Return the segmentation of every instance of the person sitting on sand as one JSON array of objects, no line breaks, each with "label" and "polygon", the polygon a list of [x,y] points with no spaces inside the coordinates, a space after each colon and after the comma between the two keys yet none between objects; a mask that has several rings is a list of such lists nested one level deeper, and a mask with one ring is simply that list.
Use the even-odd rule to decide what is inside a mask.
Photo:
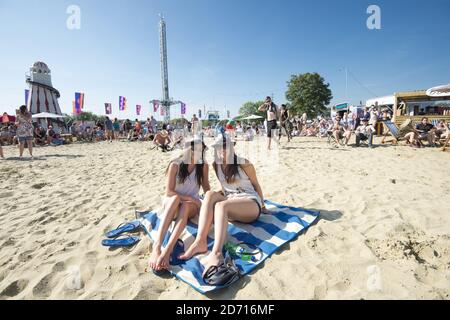
[{"label": "person sitting on sand", "polygon": [[440,120],[438,124],[436,125],[436,129],[435,134],[437,139],[446,139],[450,133],[450,129],[449,129],[445,120]]},{"label": "person sitting on sand", "polygon": [[153,141],[153,142],[157,147],[162,149],[163,152],[170,151],[169,144],[170,146],[171,140],[167,131],[165,130],[161,130],[163,131],[158,132],[155,137]]},{"label": "person sitting on sand", "polygon": [[218,266],[223,258],[222,252],[223,246],[227,239],[228,221],[234,221],[244,223],[251,223],[257,220],[262,212],[265,210],[263,193],[259,184],[254,166],[248,160],[238,157],[234,151],[234,144],[228,136],[224,135],[218,137],[213,145],[215,156],[215,161],[213,165],[217,177],[222,187],[222,192],[215,192],[211,191],[207,192],[204,199],[201,207],[199,217],[198,232],[194,242],[179,259],[187,260],[195,255],[207,252],[207,237],[214,219],[214,235],[215,233],[214,245],[211,252],[204,262],[206,274],[211,267]]},{"label": "person sitting on sand", "polygon": [[[185,228],[189,219],[191,219],[198,215],[202,204],[200,200],[199,192],[201,187],[206,194],[210,190],[209,179],[209,169],[205,159],[204,154],[207,148],[201,139],[197,138],[186,142],[183,152],[181,156],[171,161],[166,171],[167,180],[166,185],[166,193],[163,202],[163,213],[160,217],[161,221],[153,247],[153,251],[149,260],[149,266],[154,270],[158,271],[169,268],[171,254],[181,234]],[[175,225],[173,229],[169,240],[165,248],[162,248],[163,241],[170,225],[175,218]]]},{"label": "person sitting on sand", "polygon": [[34,133],[35,144],[38,145],[45,145],[47,140],[46,138],[46,134],[45,130],[41,127],[40,126],[36,126]]},{"label": "person sitting on sand", "polygon": [[335,121],[334,121],[332,129],[332,133],[336,140],[337,141],[339,141],[344,138],[344,127],[340,117],[339,115],[335,117]]},{"label": "person sitting on sand", "polygon": [[50,145],[51,145],[52,141],[57,138],[56,136],[56,132],[54,131],[53,126],[49,125],[51,126],[48,126],[48,129],[46,133],[47,139],[47,144]]},{"label": "person sitting on sand", "polygon": [[355,130],[356,140],[356,147],[359,147],[361,141],[368,141],[369,148],[372,148],[373,135],[376,131],[374,127],[368,124],[369,120],[364,118],[362,120],[362,124]]},{"label": "person sitting on sand", "polygon": [[424,117],[423,119],[422,117],[421,123],[417,124],[415,129],[418,135],[418,139],[421,140],[427,140],[429,145],[431,146],[435,146],[435,133],[436,129],[433,124],[432,124],[428,122],[428,118]]},{"label": "person sitting on sand", "polygon": [[405,137],[406,143],[410,145],[411,147],[418,148],[424,147],[422,143],[418,138],[419,137],[417,133],[418,132],[410,132],[405,135]]}]

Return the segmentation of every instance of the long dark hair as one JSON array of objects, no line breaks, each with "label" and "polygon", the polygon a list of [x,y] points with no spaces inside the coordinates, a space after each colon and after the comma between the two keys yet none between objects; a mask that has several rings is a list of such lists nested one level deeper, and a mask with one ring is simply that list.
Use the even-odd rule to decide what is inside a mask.
[{"label": "long dark hair", "polygon": [[[225,166],[224,175],[227,182],[227,183],[232,184],[236,181],[236,176],[240,176],[239,172],[239,168],[240,164],[238,164],[238,158],[236,154],[234,154],[234,156],[233,163],[227,163]],[[217,176],[218,174],[218,164],[214,161],[213,166],[213,167],[216,173]]]},{"label": "long dark hair", "polygon": [[[198,187],[199,186],[201,186],[203,182],[203,171],[205,164],[204,157],[204,153],[206,149],[206,145],[202,141],[202,163],[195,164],[195,169],[193,169],[197,172],[195,173]],[[187,164],[183,161],[182,160],[179,164],[179,168],[177,176],[178,182],[182,185],[186,180],[190,174],[189,173],[189,164]],[[194,149],[194,141],[192,141],[191,144],[191,151],[195,150]],[[173,161],[169,164],[169,165],[166,170],[166,176],[168,172],[171,165]]]}]

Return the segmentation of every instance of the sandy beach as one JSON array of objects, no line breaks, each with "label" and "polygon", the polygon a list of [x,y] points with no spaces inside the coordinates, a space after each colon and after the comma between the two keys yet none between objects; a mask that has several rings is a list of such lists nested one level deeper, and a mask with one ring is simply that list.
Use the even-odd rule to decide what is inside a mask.
[{"label": "sandy beach", "polygon": [[[0,299],[450,299],[450,154],[435,148],[415,149],[405,146],[379,145],[379,137],[375,142],[378,148],[334,148],[318,138],[295,138],[289,145],[284,139],[279,150],[277,166],[269,167],[263,157],[254,164],[266,198],[276,202],[321,211],[321,219],[296,240],[287,245],[259,268],[228,289],[206,296],[201,295],[186,284],[171,277],[159,277],[145,271],[151,246],[150,240],[141,232],[141,242],[132,249],[110,250],[100,245],[105,233],[125,221],[134,220],[136,210],[148,210],[160,207],[160,198],[165,188],[165,169],[172,154],[151,150],[148,142],[78,143],[56,147],[35,148],[35,161],[17,161],[18,147],[3,147],[7,160],[0,161]],[[80,270],[81,282],[77,289],[70,285],[70,279],[75,271]],[[211,171],[211,185],[215,190],[220,187]],[[258,144],[253,142],[249,150]]]}]

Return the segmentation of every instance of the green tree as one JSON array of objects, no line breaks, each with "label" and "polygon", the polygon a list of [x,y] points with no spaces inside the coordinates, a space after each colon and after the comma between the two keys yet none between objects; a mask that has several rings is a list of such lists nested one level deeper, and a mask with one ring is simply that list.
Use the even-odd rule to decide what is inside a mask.
[{"label": "green tree", "polygon": [[247,102],[240,108],[239,112],[239,116],[246,117],[251,115],[255,115],[262,116],[264,117],[264,113],[258,111],[259,106],[260,106],[265,102],[261,101],[256,101],[258,102]]},{"label": "green tree", "polygon": [[299,115],[305,113],[310,117],[315,117],[326,112],[327,110],[327,106],[333,97],[330,89],[329,88],[329,83],[325,83],[325,79],[317,73],[304,73],[306,74],[292,75],[290,80],[287,82],[288,88],[286,95],[287,100],[291,103],[291,113]]}]

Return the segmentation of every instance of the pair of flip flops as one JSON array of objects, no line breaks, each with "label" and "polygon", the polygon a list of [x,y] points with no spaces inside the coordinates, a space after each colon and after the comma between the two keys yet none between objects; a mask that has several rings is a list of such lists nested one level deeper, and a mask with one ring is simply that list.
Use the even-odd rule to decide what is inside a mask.
[{"label": "pair of flip flops", "polygon": [[228,286],[237,281],[241,276],[241,274],[239,270],[231,257],[227,256],[218,266],[210,266],[203,276],[203,281],[207,284],[213,286]]},{"label": "pair of flip flops", "polygon": [[102,241],[102,246],[113,247],[132,247],[140,241],[139,237],[128,235],[124,235],[124,233],[132,232],[136,231],[142,227],[141,222],[137,221],[125,223],[120,225],[115,229],[106,233],[106,237],[109,238]]},{"label": "pair of flip flops", "polygon": [[[180,239],[178,239],[173,251],[172,252],[170,260],[170,265],[174,266],[184,264],[186,261],[179,259],[179,256],[185,252],[185,247],[184,242]],[[152,271],[155,275],[160,276],[161,276],[167,273],[168,271],[167,269],[157,270],[152,269]]]}]

